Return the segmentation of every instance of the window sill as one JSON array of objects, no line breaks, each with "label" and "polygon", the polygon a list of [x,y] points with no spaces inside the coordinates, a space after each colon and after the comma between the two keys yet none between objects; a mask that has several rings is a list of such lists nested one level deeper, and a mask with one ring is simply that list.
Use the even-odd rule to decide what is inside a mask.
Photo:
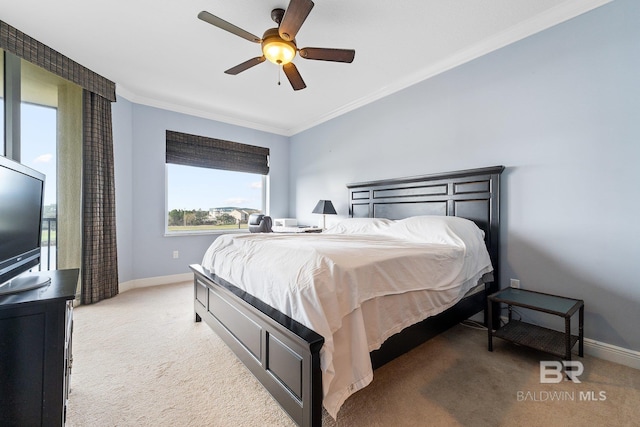
[{"label": "window sill", "polygon": [[249,233],[249,229],[231,229],[227,230],[218,230],[196,231],[172,232],[165,231],[164,237],[173,237],[194,236],[213,235],[215,236],[225,234],[242,234]]}]

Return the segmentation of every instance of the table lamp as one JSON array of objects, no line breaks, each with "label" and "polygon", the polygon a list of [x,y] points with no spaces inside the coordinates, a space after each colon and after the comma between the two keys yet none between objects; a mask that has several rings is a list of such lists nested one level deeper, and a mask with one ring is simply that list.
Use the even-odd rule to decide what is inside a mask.
[{"label": "table lamp", "polygon": [[322,225],[322,229],[325,230],[325,222],[326,214],[337,214],[337,213],[331,201],[329,200],[319,200],[319,201],[311,213],[322,214],[323,216]]}]

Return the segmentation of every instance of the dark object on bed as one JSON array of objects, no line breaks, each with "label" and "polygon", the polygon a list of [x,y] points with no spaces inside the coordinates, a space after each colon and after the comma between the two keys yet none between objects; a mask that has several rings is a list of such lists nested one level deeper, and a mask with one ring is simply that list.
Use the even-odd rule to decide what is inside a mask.
[{"label": "dark object on bed", "polygon": [[249,231],[252,233],[265,233],[272,232],[272,220],[270,216],[266,216],[262,214],[250,214],[248,223],[249,227]]},{"label": "dark object on bed", "polygon": [[[322,422],[322,389],[319,353],[324,340],[320,335],[231,284],[219,278],[199,265],[193,265],[195,298],[194,305],[196,321],[205,320],[220,336],[273,396],[297,424],[304,426],[320,426]],[[499,214],[500,176],[504,166],[414,177],[360,183],[348,185],[350,216],[400,219],[420,215],[439,215],[460,216],[474,221],[485,233],[485,239],[494,269],[494,282],[485,284],[485,290],[463,299],[450,309],[406,329],[388,339],[380,349],[370,353],[374,368],[378,367],[486,308],[487,296],[499,289]]]}]

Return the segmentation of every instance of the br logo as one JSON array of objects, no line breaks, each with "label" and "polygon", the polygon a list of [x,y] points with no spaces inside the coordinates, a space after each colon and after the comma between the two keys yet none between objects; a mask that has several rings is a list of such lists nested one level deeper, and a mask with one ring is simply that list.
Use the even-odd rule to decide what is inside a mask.
[{"label": "br logo", "polygon": [[540,361],[540,383],[558,383],[562,382],[564,378],[564,374],[572,381],[575,383],[582,383],[578,378],[584,371],[584,367],[581,361],[564,361],[560,362],[556,361]]}]

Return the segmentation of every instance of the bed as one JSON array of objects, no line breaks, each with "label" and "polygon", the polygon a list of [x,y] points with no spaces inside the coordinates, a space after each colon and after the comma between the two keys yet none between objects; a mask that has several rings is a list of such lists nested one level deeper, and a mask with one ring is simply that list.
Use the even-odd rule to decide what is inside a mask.
[{"label": "bed", "polygon": [[[355,386],[347,381],[347,389],[334,394],[332,376],[328,376],[328,360],[343,360],[338,357],[349,345],[339,344],[338,332],[314,321],[310,313],[296,311],[296,307],[305,306],[304,302],[287,295],[288,305],[281,305],[273,294],[251,284],[255,282],[250,272],[235,271],[238,266],[246,263],[241,252],[230,252],[237,262],[214,265],[206,255],[202,265],[191,265],[194,275],[194,308],[196,321],[204,320],[219,335],[265,387],[295,422],[304,426],[321,426],[323,398],[332,417],[346,396],[367,384],[370,378]],[[455,300],[446,299],[438,313],[408,327],[376,344],[368,356],[372,370],[485,308],[487,295],[497,290],[499,281],[499,177],[504,168],[500,166],[456,172],[353,184],[348,185],[350,218],[363,218],[362,223],[387,224],[386,219],[395,227],[423,216],[458,217],[469,219],[480,229],[493,270],[493,281],[483,283],[479,290],[475,285],[481,277],[486,280],[488,270],[476,271],[473,276],[464,277],[465,286],[453,291],[457,296]],[[257,244],[279,245],[285,250],[295,246],[302,240],[321,240],[315,244],[325,245],[332,240],[345,247],[352,245],[341,233],[296,236],[220,237],[214,243],[217,254],[244,244],[256,256],[271,252],[276,253],[274,249],[266,250]],[[307,308],[340,306],[341,314],[352,313],[363,301],[348,297],[333,303],[311,302]],[[359,316],[355,324],[372,322],[375,304],[368,305],[369,316]],[[372,284],[366,288],[375,288],[376,278],[361,269],[358,273]],[[295,264],[295,252],[304,252],[301,247],[279,258]],[[360,354],[348,354],[346,359],[355,360],[353,366],[365,365]],[[286,277],[274,273],[271,281],[287,281]],[[411,251],[406,247],[394,246],[393,253]],[[419,289],[400,289],[394,296],[413,292]],[[413,272],[420,270],[419,263],[404,269]],[[338,317],[338,322],[351,323],[351,317]],[[464,222],[455,218],[442,222],[458,224]],[[405,283],[404,277],[394,277],[397,283]],[[422,274],[426,277],[431,270],[426,269]],[[387,263],[382,257],[378,266]],[[354,242],[354,251],[361,250]],[[473,287],[475,292],[467,293]]]}]

